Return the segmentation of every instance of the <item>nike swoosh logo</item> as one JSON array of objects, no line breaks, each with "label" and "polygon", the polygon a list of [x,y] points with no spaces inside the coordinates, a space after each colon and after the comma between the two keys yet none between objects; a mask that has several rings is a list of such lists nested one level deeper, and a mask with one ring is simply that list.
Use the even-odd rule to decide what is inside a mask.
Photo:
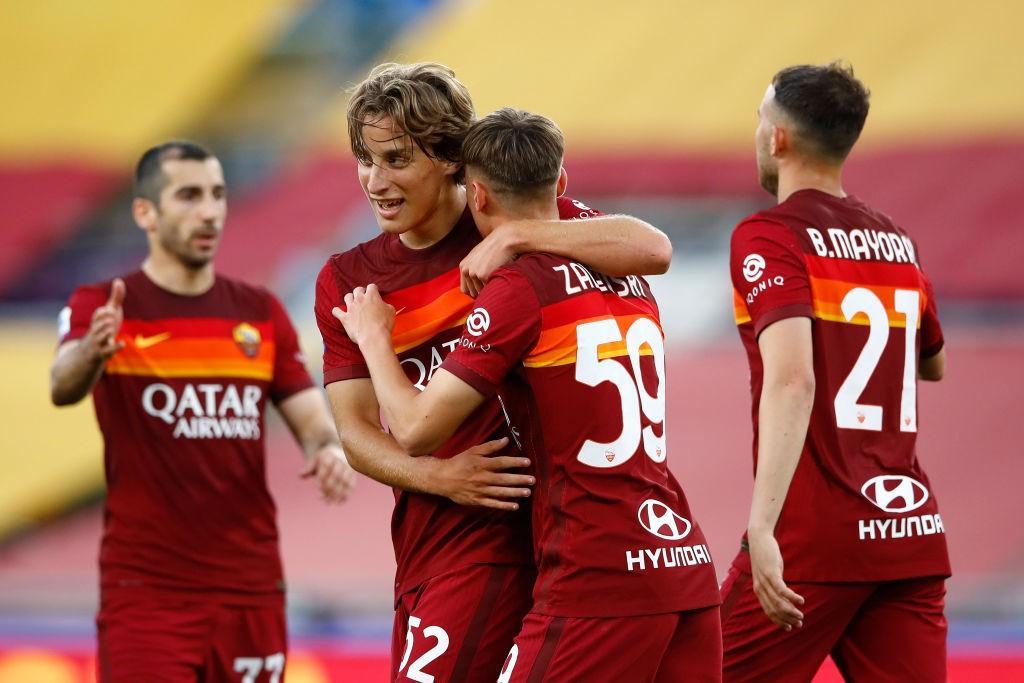
[{"label": "nike swoosh logo", "polygon": [[165,341],[171,337],[171,333],[167,332],[147,337],[136,334],[134,342],[137,349],[145,349]]}]

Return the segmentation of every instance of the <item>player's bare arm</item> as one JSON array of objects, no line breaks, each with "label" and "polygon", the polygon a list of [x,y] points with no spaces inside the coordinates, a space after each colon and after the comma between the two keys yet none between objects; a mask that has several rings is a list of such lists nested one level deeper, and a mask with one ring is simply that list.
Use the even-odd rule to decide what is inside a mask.
[{"label": "player's bare arm", "polygon": [[783,560],[774,532],[805,442],[815,392],[811,322],[810,318],[796,317],[775,322],[764,329],[757,340],[764,367],[764,380],[759,405],[759,440],[758,457],[748,529],[748,537],[754,590],[765,612],[772,621],[787,630],[802,626],[803,615],[799,608],[805,600],[786,586],[783,577]]},{"label": "player's bare arm", "polygon": [[123,303],[125,295],[125,283],[119,278],[113,281],[108,302],[94,311],[88,332],[80,339],[67,342],[59,347],[51,369],[51,401],[58,406],[75,404],[89,394],[101,375],[106,361],[123,347],[124,343],[116,339],[123,320]]},{"label": "player's bare arm", "polygon": [[918,372],[918,376],[921,380],[930,381],[939,381],[943,379],[946,367],[946,356],[945,347],[937,353],[927,358],[921,358],[919,362]]},{"label": "player's bare arm", "polygon": [[279,411],[303,450],[306,462],[300,474],[303,478],[314,477],[324,500],[330,503],[340,503],[347,499],[355,483],[355,475],[341,447],[336,429],[330,417],[326,403],[319,389],[309,388],[290,396],[278,405]]},{"label": "player's bare arm", "polygon": [[581,261],[604,273],[614,276],[663,274],[668,270],[672,256],[672,243],[662,231],[640,219],[625,215],[611,215],[579,220],[557,220],[523,219],[504,223],[484,238],[460,263],[462,291],[475,298],[495,270],[524,252],[547,252]]},{"label": "player's bare arm", "polygon": [[459,504],[506,510],[518,509],[517,500],[527,495],[534,478],[504,471],[529,466],[529,459],[516,456],[494,456],[508,444],[504,438],[475,446],[450,458],[413,457],[389,434],[384,431],[379,419],[380,409],[370,380],[363,378],[333,382],[326,388],[345,451],[354,469],[378,482],[404,490],[443,496]]},{"label": "player's bare arm", "polygon": [[447,440],[461,423],[485,400],[478,391],[450,373],[439,370],[424,391],[419,391],[407,378],[392,348],[391,336],[395,315],[394,308],[383,301],[375,284],[370,284],[365,289],[360,287],[345,296],[345,312],[336,307],[332,312],[341,322],[352,341],[358,344],[370,371],[374,389],[390,428],[399,444],[414,455],[429,453]]}]

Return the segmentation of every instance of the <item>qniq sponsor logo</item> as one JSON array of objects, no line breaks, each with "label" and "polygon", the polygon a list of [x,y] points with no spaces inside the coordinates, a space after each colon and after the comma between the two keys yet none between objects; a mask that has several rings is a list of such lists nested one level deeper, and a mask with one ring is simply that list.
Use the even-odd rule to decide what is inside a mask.
[{"label": "qniq sponsor logo", "polygon": [[744,258],[743,264],[743,274],[745,279],[749,282],[753,283],[760,279],[764,272],[766,265],[766,260],[759,254],[753,253]]},{"label": "qniq sponsor logo", "polygon": [[489,328],[490,322],[490,317],[488,311],[482,307],[478,307],[472,311],[467,319],[466,324],[467,331],[474,336],[479,336]]},{"label": "qniq sponsor logo", "polygon": [[866,498],[882,510],[892,513],[905,513],[921,507],[929,499],[929,492],[921,483],[909,477],[901,475],[880,475],[868,480],[862,487],[861,492]]},{"label": "qniq sponsor logo", "polygon": [[654,499],[648,499],[641,504],[637,511],[638,520],[645,530],[658,537],[667,540],[679,540],[686,537],[690,533],[692,526],[690,522],[673,511],[669,506],[662,502]]}]

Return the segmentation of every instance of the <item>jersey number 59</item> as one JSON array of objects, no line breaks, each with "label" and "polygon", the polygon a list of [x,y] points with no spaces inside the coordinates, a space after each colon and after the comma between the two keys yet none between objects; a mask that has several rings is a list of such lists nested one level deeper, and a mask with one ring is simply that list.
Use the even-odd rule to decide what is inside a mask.
[{"label": "jersey number 59", "polygon": [[[625,342],[632,373],[612,357],[601,359],[599,349],[602,345],[624,341],[618,325],[613,318],[582,324],[577,327],[577,341],[576,380],[586,385],[595,387],[604,382],[612,382],[619,392],[623,427],[621,434],[611,442],[585,441],[576,457],[580,462],[597,468],[611,468],[625,463],[635,454],[642,439],[644,451],[654,462],[663,462],[666,458],[664,422],[665,416],[665,377],[664,344],[661,331],[651,319],[642,317],[631,324],[626,333]],[[640,366],[641,351],[645,345],[651,350],[658,381],[657,392],[652,394],[644,382]],[[650,425],[641,429],[641,409],[650,423],[662,425],[661,435],[656,435]]]}]

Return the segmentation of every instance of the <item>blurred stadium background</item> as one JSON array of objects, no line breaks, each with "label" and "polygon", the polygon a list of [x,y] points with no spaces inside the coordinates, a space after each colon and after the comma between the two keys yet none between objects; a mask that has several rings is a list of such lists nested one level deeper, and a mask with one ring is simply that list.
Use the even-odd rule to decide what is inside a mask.
[{"label": "blurred stadium background", "polygon": [[[771,75],[783,65],[848,58],[873,92],[872,114],[849,164],[846,188],[894,216],[915,235],[937,289],[951,365],[944,383],[922,386],[920,453],[941,501],[956,573],[949,583],[951,681],[1024,680],[1024,459],[1016,424],[1024,408],[1024,221],[1019,206],[1024,193],[1024,58],[1019,41],[1024,5],[1003,0],[729,2],[566,0],[190,0],[142,4],[119,0],[0,1],[0,76],[7,94],[0,112],[0,369],[4,381],[0,438],[0,681],[90,681],[103,484],[100,440],[89,404],[59,411],[48,404],[47,370],[55,344],[56,315],[73,286],[135,268],[146,245],[128,214],[131,168],[145,147],[175,136],[210,144],[225,164],[232,207],[217,270],[270,286],[287,301],[311,359],[319,359],[320,341],[312,317],[313,280],[326,256],[375,235],[376,227],[358,187],[344,132],[345,91],[379,61],[437,60],[452,66],[472,91],[479,114],[510,104],[553,116],[567,133],[570,194],[605,211],[629,211],[665,229],[676,246],[672,272],[655,280],[669,336],[671,461],[703,523],[721,573],[728,568],[745,522],[751,479],[747,367],[732,322],[726,259],[729,231],[739,218],[771,201],[757,186],[752,146],[756,107]],[[293,630],[288,679],[294,683],[385,680],[391,605],[390,491],[363,479],[353,500],[339,509],[322,506],[310,483],[298,480],[299,455],[280,425],[271,433],[269,479],[278,501]],[[839,680],[828,665],[818,679]]]}]

